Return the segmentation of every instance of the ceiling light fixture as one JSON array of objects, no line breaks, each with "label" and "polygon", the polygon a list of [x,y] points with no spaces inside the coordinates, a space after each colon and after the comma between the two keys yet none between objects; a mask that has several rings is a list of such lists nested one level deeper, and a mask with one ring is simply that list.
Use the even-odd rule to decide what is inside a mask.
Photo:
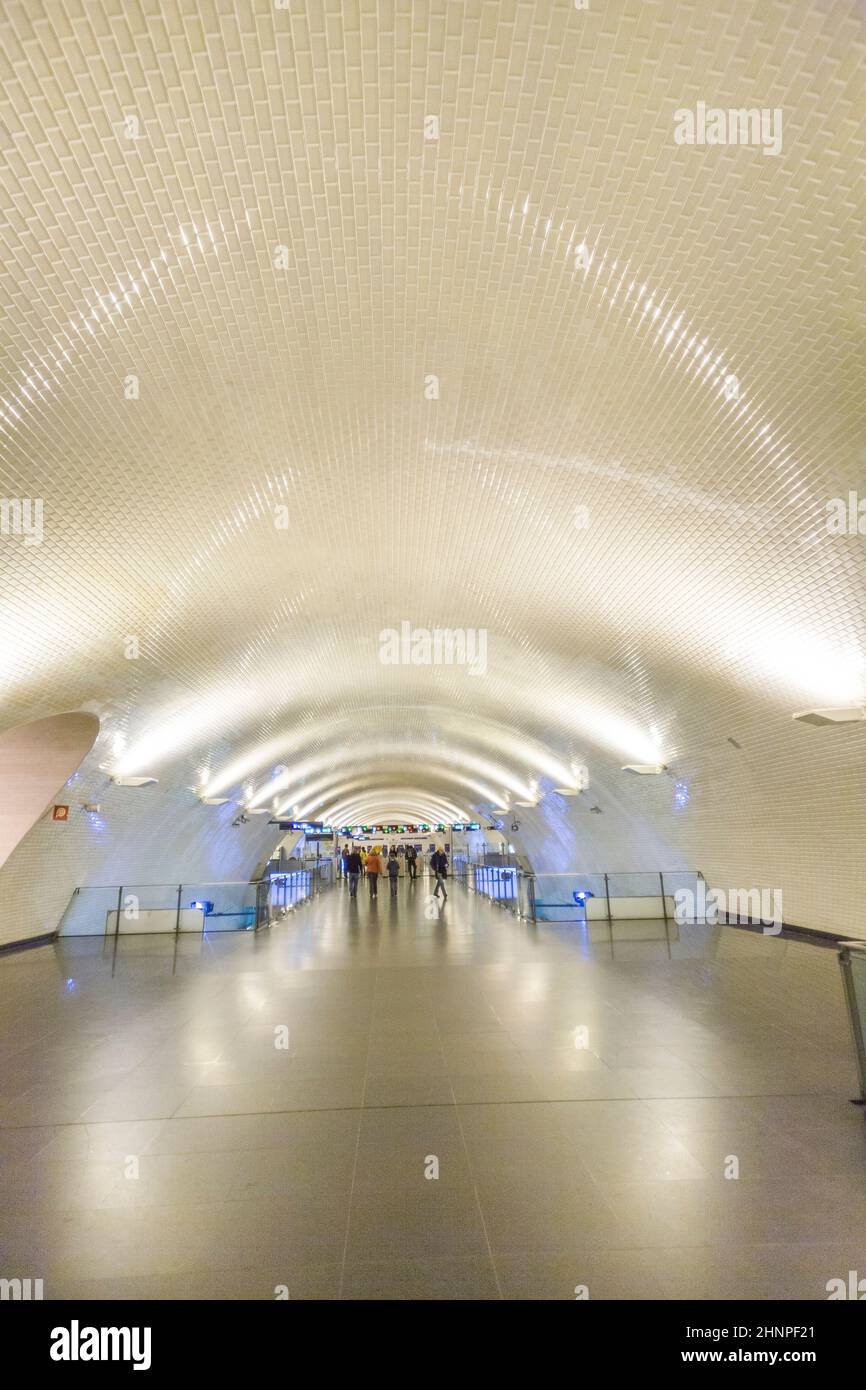
[{"label": "ceiling light fixture", "polygon": [[821,708],[799,712],[792,715],[793,720],[819,726],[854,723],[861,722],[866,719],[866,707],[860,706],[846,706],[835,708]]}]

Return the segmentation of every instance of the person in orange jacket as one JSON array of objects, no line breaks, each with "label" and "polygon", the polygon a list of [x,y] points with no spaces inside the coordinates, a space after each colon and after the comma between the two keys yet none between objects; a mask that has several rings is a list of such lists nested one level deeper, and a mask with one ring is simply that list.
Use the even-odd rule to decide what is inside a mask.
[{"label": "person in orange jacket", "polygon": [[367,854],[366,863],[366,874],[370,888],[370,897],[372,901],[377,898],[378,877],[383,870],[382,862],[378,851],[378,847],[374,846],[372,850]]}]

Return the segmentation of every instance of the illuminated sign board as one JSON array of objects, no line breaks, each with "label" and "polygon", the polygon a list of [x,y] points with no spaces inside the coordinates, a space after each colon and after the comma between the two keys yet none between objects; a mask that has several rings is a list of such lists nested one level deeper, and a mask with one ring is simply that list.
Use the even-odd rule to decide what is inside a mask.
[{"label": "illuminated sign board", "polygon": [[[402,825],[388,824],[341,826],[335,833],[347,837],[369,835],[412,835],[429,833],[433,831],[444,833],[450,831],[480,831],[480,822],[467,822],[466,823],[440,824],[433,826],[429,824],[406,824]],[[320,830],[326,833],[334,833],[331,827],[315,825],[311,823],[291,823],[291,829]]]}]

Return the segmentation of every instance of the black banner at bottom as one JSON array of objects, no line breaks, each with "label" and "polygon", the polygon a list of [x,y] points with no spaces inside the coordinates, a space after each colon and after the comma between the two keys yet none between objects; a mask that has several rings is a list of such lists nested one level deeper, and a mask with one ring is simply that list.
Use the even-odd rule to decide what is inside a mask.
[{"label": "black banner at bottom", "polygon": [[[501,1323],[495,1303],[487,1315],[477,1301],[467,1306],[443,1300],[432,1305],[414,1302],[389,1307],[387,1322],[378,1323],[374,1304],[364,1304],[362,1321],[356,1321],[352,1303],[283,1301],[265,1302],[5,1302],[2,1311],[6,1354],[13,1354],[21,1371],[64,1377],[73,1374],[93,1375],[101,1369],[143,1375],[195,1372],[248,1375],[281,1364],[289,1374],[296,1357],[321,1357],[322,1371],[330,1371],[342,1345],[334,1335],[361,1333],[354,1355],[370,1367],[371,1359],[393,1367],[397,1351],[401,1374],[429,1379],[439,1362],[445,1374],[454,1375],[455,1348],[448,1333],[468,1337],[487,1374],[502,1355],[513,1374],[515,1356],[534,1354],[540,1367],[558,1355],[575,1359],[575,1369],[591,1361],[611,1373],[708,1367],[807,1367],[824,1377],[857,1362],[863,1345],[863,1316],[839,1304],[865,1298],[857,1291],[820,1302],[612,1302],[575,1299],[572,1307],[554,1309],[539,1302],[510,1305],[507,1323]],[[421,1363],[413,1368],[403,1338],[418,1328]],[[543,1333],[546,1341],[521,1344],[521,1323],[525,1334]],[[390,1339],[377,1350],[370,1339],[377,1336]],[[312,1340],[320,1333],[327,1336],[322,1344]]]}]

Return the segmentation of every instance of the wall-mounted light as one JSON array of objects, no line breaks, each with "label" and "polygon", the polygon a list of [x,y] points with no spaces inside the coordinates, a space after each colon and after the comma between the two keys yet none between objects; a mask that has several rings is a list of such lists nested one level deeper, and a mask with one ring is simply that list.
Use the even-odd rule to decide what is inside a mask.
[{"label": "wall-mounted light", "polygon": [[633,765],[626,765],[622,767],[621,771],[639,775],[659,775],[668,769],[665,764],[635,764]]},{"label": "wall-mounted light", "polygon": [[792,715],[792,719],[798,721],[820,726],[861,722],[866,719],[866,707],[860,706],[847,706],[835,708],[823,708],[799,712]]},{"label": "wall-mounted light", "polygon": [[158,780],[154,777],[142,776],[129,776],[125,777],[113,775],[110,775],[110,779],[113,784],[117,786],[136,788],[157,784]]}]

